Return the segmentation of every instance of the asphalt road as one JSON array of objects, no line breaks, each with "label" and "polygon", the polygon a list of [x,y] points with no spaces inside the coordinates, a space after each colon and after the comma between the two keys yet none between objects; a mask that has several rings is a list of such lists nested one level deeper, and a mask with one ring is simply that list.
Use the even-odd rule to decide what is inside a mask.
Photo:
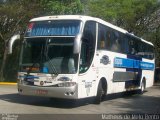
[{"label": "asphalt road", "polygon": [[108,115],[106,118],[102,117],[102,115],[127,114],[160,114],[160,85],[156,85],[147,89],[145,93],[143,95],[135,94],[129,95],[125,95],[121,93],[117,94],[108,95],[104,101],[99,105],[97,105],[93,104],[93,99],[84,99],[79,101],[73,106],[71,101],[59,100],[61,101],[51,101],[47,98],[28,96],[22,96],[17,93],[17,88],[16,86],[12,86],[0,85],[0,120],[5,120],[5,117],[13,117],[17,120],[16,117],[22,118],[28,120],[28,118],[38,119],[43,118],[51,119],[54,118],[58,120],[65,119],[82,119],[87,118],[88,120],[90,119],[107,119]]}]

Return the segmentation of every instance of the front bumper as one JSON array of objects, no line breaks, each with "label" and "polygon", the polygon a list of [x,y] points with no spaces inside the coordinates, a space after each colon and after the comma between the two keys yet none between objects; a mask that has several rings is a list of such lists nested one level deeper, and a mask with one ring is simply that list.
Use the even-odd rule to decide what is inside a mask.
[{"label": "front bumper", "polygon": [[18,84],[18,90],[19,94],[24,95],[40,96],[45,97],[63,98],[66,99],[78,99],[78,89],[77,85],[70,87],[48,87],[34,86],[26,85]]}]

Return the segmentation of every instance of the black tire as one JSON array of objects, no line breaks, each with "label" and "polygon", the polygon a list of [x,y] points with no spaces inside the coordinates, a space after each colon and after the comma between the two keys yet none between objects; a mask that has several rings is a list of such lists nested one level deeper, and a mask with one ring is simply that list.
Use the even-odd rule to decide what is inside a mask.
[{"label": "black tire", "polygon": [[101,102],[105,97],[105,93],[106,93],[102,86],[102,82],[99,82],[98,89],[97,90],[97,94],[95,98],[95,104],[100,104]]},{"label": "black tire", "polygon": [[56,103],[60,101],[62,99],[56,98],[51,97],[50,99],[49,97],[49,101],[52,103]]},{"label": "black tire", "polygon": [[134,91],[126,91],[121,94],[124,96],[132,96],[134,93]]}]

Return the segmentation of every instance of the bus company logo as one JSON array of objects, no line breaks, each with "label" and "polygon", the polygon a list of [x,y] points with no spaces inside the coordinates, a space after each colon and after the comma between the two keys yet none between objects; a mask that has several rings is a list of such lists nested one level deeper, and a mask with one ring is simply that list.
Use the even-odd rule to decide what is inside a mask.
[{"label": "bus company logo", "polygon": [[118,58],[115,58],[114,63],[116,65],[122,65],[122,59]]},{"label": "bus company logo", "polygon": [[102,64],[106,65],[110,63],[109,57],[106,55],[102,56],[102,58],[100,59],[100,63],[104,63]]}]

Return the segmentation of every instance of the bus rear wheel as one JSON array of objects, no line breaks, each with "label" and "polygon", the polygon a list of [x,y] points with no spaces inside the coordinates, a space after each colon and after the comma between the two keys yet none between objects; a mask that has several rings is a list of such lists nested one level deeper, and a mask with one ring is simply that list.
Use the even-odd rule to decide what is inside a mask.
[{"label": "bus rear wheel", "polygon": [[102,82],[99,82],[98,89],[97,90],[97,94],[95,100],[95,104],[100,104],[103,99],[104,99],[105,95],[105,91],[102,85]]}]

